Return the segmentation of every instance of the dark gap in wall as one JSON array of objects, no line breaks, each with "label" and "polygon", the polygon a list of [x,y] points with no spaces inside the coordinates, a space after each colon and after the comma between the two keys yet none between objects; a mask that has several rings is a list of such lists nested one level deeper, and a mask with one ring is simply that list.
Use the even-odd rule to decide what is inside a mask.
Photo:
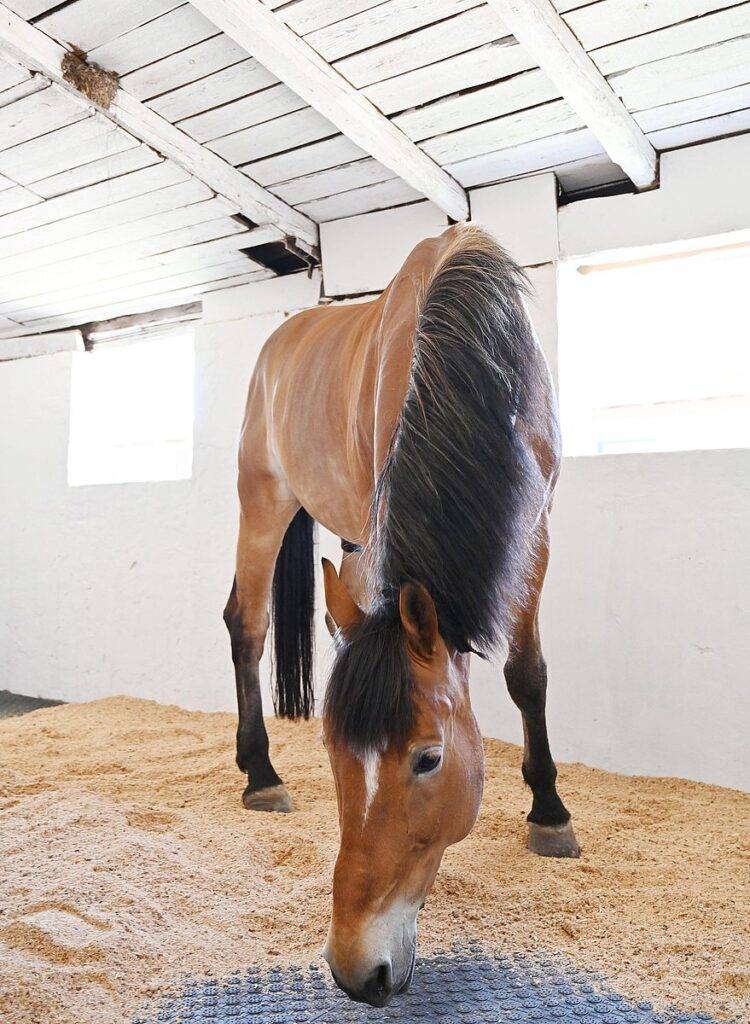
[{"label": "dark gap in wall", "polygon": [[284,275],[306,269],[310,266],[310,260],[305,260],[295,252],[290,250],[284,241],[275,241],[239,250],[262,266],[272,270],[279,275]]},{"label": "dark gap in wall", "polygon": [[634,194],[638,191],[629,179],[623,179],[617,181],[599,184],[576,190],[562,191],[559,198],[559,205],[563,206],[581,200],[611,196],[630,193]]}]

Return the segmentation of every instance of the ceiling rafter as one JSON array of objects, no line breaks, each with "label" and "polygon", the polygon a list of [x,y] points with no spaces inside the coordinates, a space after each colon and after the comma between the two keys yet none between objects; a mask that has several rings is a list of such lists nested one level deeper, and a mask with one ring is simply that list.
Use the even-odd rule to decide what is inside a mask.
[{"label": "ceiling rafter", "polygon": [[648,188],[656,184],[658,173],[658,159],[656,151],[610,86],[578,39],[549,0],[487,0],[519,43],[558,87],[562,96],[595,135],[613,162],[619,165],[638,188]]},{"label": "ceiling rafter", "polygon": [[453,178],[415,144],[303,39],[292,30],[259,0],[193,0],[195,7],[311,106],[330,121],[347,137],[455,220],[466,220],[470,214],[467,193]]},{"label": "ceiling rafter", "polygon": [[21,18],[0,2],[0,52],[25,67],[39,73],[71,94],[84,106],[97,110],[131,134],[179,165],[237,207],[241,213],[260,225],[273,227],[278,230],[278,240],[290,235],[309,250],[318,245],[318,228],[316,223],[252,180],[223,159],[203,146],[123,89],[118,88],[109,106],[99,106],[68,82],[63,71],[63,62],[73,52]]}]

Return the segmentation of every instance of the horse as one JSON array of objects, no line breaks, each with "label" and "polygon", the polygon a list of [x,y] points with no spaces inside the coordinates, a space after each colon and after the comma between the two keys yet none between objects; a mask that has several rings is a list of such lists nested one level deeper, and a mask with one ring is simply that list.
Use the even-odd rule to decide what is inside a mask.
[{"label": "horse", "polygon": [[469,697],[469,657],[505,654],[504,673],[511,698],[521,711],[524,735],[522,774],[532,793],[527,844],[542,856],[573,857],[580,855],[569,812],[558,795],[545,718],[546,668],[539,639],[538,607],[549,556],[549,512],[561,462],[556,402],[548,367],[527,312],[525,275],[487,233],[473,225],[456,225],[416,246],[380,298],[359,304],[312,308],[287,319],[265,343],[251,379],[239,450],[240,519],[235,578],[224,616],[231,640],[238,698],[237,765],[248,776],[243,805],[257,811],[291,811],[292,799],[272,765],[263,717],[258,668],[273,611],[276,713],[294,719],[313,713],[314,522],[340,536],[344,552],[340,571],[323,559],[326,619],[334,638],[334,660],[323,703],[322,732],[335,781],[340,827],[329,932],[323,953],[335,981],[351,998],[381,1007],[409,986],[414,971],[417,921],[447,846],[467,836],[477,818],[483,785],[483,745]]}]

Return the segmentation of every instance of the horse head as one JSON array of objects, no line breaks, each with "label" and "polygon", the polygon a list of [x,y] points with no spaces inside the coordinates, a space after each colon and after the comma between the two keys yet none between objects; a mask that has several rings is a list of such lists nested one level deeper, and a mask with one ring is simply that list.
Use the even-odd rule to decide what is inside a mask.
[{"label": "horse head", "polygon": [[324,708],[324,737],[336,784],[341,842],[333,879],[333,912],[324,954],[337,984],[353,998],[380,1007],[409,986],[415,961],[417,916],[430,891],[446,847],[466,837],[477,817],[483,782],[483,752],[481,736],[470,705],[468,679],[469,655],[452,649],[440,635],[435,605],[428,591],[418,582],[406,581],[396,593],[367,612],[358,607],[331,563],[323,560],[329,624],[335,627],[337,650]]}]

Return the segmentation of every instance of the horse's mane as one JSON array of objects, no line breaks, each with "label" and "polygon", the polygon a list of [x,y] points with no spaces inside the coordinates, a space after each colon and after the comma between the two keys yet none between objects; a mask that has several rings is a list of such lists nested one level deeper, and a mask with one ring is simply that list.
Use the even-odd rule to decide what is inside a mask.
[{"label": "horse's mane", "polygon": [[433,269],[418,312],[409,386],[387,458],[376,486],[371,509],[370,579],[375,597],[373,608],[356,630],[340,641],[326,696],[324,714],[353,748],[377,746],[407,733],[412,712],[408,666],[398,611],[399,588],[406,579],[418,580],[427,588],[436,605],[441,636],[456,649],[490,653],[509,630],[513,610],[525,597],[529,533],[539,509],[544,484],[532,454],[515,429],[516,418],[528,409],[536,364],[534,335],[521,298],[527,283],[522,271],[484,231],[467,226]]}]

